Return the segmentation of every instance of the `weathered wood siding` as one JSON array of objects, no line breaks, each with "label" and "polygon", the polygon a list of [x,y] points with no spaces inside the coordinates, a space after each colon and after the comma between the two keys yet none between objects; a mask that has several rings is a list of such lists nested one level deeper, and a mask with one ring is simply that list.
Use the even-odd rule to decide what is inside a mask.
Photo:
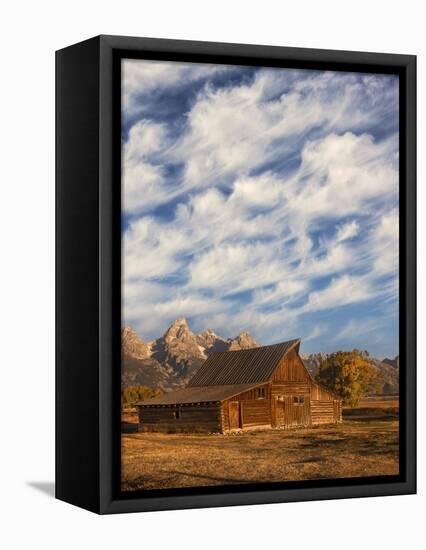
[{"label": "weathered wood siding", "polygon": [[292,350],[280,360],[272,376],[272,383],[280,381],[288,382],[295,381],[309,383],[311,382],[311,378],[298,354],[295,350]]},{"label": "weathered wood siding", "polygon": [[[274,419],[273,426],[276,427],[282,427],[289,428],[299,426],[307,426],[311,425],[311,408],[309,394],[294,396],[296,395],[290,395],[280,396],[272,401],[273,405]],[[303,402],[294,402],[295,397],[299,398],[303,397]]]},{"label": "weathered wood siding", "polygon": [[[292,349],[279,363],[272,377],[271,396],[272,425],[276,427],[284,427],[288,428],[300,425],[307,426],[314,424],[332,423],[341,421],[341,401],[336,399],[336,395],[313,381],[297,352]],[[303,403],[298,402],[298,398],[303,398]]]},{"label": "weathered wood siding", "polygon": [[229,430],[230,428],[229,404],[229,401],[226,401],[221,404],[220,410],[221,408],[221,429],[222,433]]},{"label": "weathered wood siding", "polygon": [[[220,403],[212,403],[210,404],[198,404],[188,405],[166,406],[139,407],[139,431],[166,432],[220,432],[222,428],[221,423],[221,414]],[[178,417],[175,416],[177,412]]]},{"label": "weathered wood siding", "polygon": [[335,400],[334,403],[334,407],[335,407],[334,411],[335,421],[339,423],[343,422],[342,421],[342,400]]},{"label": "weathered wood siding", "polygon": [[311,413],[310,408],[311,394],[311,378],[299,356],[295,350],[292,350],[280,361],[272,376],[271,397],[272,426],[288,428],[299,426],[309,426],[311,423]]},{"label": "weathered wood siding", "polygon": [[187,405],[155,405],[147,407],[139,406],[140,431],[173,432],[224,432],[228,430],[261,427],[292,427],[341,422],[342,418],[342,401],[332,392],[324,388],[312,380],[296,350],[292,349],[279,362],[268,382],[224,400],[206,403],[194,403]]},{"label": "weathered wood siding", "polygon": [[324,401],[332,401],[336,399],[336,395],[332,392],[323,387],[316,383],[312,382],[312,388],[311,392],[312,398],[313,400]]},{"label": "weathered wood siding", "polygon": [[273,383],[271,391],[273,396],[288,395],[310,395],[310,384],[303,382],[287,382],[281,381]]},{"label": "weathered wood siding", "polygon": [[311,400],[311,407],[312,423],[313,425],[334,423],[341,422],[342,418],[341,413],[341,400]]},{"label": "weathered wood siding", "polygon": [[[227,431],[231,429],[252,427],[271,426],[271,388],[270,384],[266,384],[260,387],[264,389],[264,397],[258,398],[258,387],[235,396],[222,402],[222,430]],[[236,425],[236,411],[238,407],[239,419],[238,425]]]}]

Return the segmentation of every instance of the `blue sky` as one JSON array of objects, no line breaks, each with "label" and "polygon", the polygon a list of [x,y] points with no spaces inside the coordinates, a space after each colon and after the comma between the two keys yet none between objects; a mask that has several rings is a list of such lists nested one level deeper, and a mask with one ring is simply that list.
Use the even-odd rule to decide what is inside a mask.
[{"label": "blue sky", "polygon": [[210,328],[227,338],[247,329],[260,343],[267,344],[301,336],[303,352],[363,348],[380,357],[398,355],[398,104],[398,80],[396,76],[135,60],[123,60],[122,98],[123,274],[123,317],[146,341],[160,336],[175,318],[185,316],[194,332]]}]

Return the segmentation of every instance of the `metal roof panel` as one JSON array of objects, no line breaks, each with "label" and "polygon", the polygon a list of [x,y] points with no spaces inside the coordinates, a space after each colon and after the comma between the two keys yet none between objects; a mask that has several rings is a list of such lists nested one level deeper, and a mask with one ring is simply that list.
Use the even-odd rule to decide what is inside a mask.
[{"label": "metal roof panel", "polygon": [[299,338],[282,343],[266,346],[244,350],[220,352],[214,352],[209,356],[198,371],[190,381],[187,387],[193,387],[219,385],[249,384],[269,381],[280,359],[301,342]]}]

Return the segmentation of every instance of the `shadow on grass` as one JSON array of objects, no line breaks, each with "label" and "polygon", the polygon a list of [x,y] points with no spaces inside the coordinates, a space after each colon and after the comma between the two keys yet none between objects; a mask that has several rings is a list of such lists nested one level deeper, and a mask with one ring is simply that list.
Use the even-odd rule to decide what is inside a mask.
[{"label": "shadow on grass", "polygon": [[398,415],[391,414],[372,417],[373,416],[368,416],[353,414],[349,415],[344,415],[344,419],[359,422],[382,422],[395,421],[399,419]]},{"label": "shadow on grass", "polygon": [[[257,482],[255,480],[216,476],[200,474],[187,471],[169,470],[167,481],[157,479],[152,476],[139,477],[131,481],[127,481],[123,483],[127,490],[147,489],[151,488],[152,482],[155,482],[155,488],[169,488],[174,486],[174,481],[176,481],[176,487],[183,487],[187,485],[181,482],[182,478],[187,478],[197,480],[204,480],[224,485],[229,484],[240,484]],[[196,486],[194,485],[188,485],[189,486]]]},{"label": "shadow on grass", "polygon": [[399,407],[374,408],[376,407],[360,407],[362,408],[346,409],[343,412],[343,419],[347,419],[349,420],[354,419],[359,420],[359,419],[375,421],[376,420],[394,420],[398,419],[399,415]]},{"label": "shadow on grass", "polygon": [[233,478],[214,476],[209,475],[192,473],[188,472],[173,471],[170,473],[180,476],[187,476],[192,478],[203,479],[213,481],[217,481],[227,483],[244,483],[251,482],[250,480],[244,479]]},{"label": "shadow on grass", "polygon": [[[344,444],[349,444],[352,438],[348,438],[332,439],[320,438],[316,438],[311,441],[305,441],[301,443],[299,447],[304,448],[302,449],[309,448],[317,448],[325,446],[323,445],[330,446],[340,446]],[[304,438],[307,439],[309,438]]]},{"label": "shadow on grass", "polygon": [[293,465],[298,464],[317,463],[323,462],[327,460],[327,457],[323,456],[315,456],[311,457],[307,457],[297,461],[287,463]]}]

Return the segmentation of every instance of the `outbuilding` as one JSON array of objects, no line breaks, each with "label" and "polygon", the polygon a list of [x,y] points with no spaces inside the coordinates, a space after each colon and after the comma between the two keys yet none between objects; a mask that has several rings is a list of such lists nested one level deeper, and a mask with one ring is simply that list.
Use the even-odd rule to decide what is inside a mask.
[{"label": "outbuilding", "polygon": [[174,432],[225,432],[233,430],[260,428],[287,428],[342,422],[342,400],[340,396],[318,384],[312,379],[299,354],[300,338],[281,343],[244,350],[212,353],[190,381],[187,387],[137,404],[139,412],[139,426],[141,431]]}]

